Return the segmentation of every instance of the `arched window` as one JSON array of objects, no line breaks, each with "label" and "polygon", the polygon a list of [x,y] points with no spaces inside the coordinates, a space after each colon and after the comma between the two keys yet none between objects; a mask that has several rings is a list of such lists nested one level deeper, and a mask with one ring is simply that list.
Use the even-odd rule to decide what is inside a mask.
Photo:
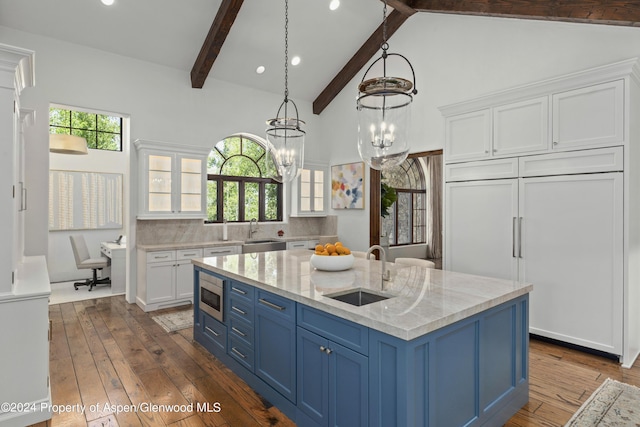
[{"label": "arched window", "polygon": [[426,243],[426,184],[423,165],[420,158],[409,158],[401,164],[383,173],[381,182],[396,190],[397,200],[389,209],[389,214],[384,218],[382,223],[383,231],[389,238],[389,245],[393,246],[422,243]]},{"label": "arched window", "polygon": [[282,221],[282,184],[269,177],[275,175],[276,169],[271,156],[267,153],[265,141],[258,137],[246,134],[235,134],[220,141],[214,146],[208,159],[207,222],[247,222],[254,218],[260,221]]}]

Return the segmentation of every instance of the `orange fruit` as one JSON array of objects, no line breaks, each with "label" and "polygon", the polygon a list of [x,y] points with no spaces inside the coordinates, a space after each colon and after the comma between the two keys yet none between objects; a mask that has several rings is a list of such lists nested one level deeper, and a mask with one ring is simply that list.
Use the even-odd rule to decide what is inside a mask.
[{"label": "orange fruit", "polygon": [[340,246],[343,246],[342,242],[339,242],[339,241],[335,243],[336,248],[337,247]]},{"label": "orange fruit", "polygon": [[318,252],[322,252],[324,250],[324,246],[323,246],[319,244],[315,246],[315,251]]},{"label": "orange fruit", "polygon": [[335,253],[336,251],[336,246],[332,244],[328,244],[330,245],[327,245],[325,249],[326,249],[329,254]]},{"label": "orange fruit", "polygon": [[347,248],[343,247],[344,255],[348,255],[352,253],[351,252],[349,248]]}]

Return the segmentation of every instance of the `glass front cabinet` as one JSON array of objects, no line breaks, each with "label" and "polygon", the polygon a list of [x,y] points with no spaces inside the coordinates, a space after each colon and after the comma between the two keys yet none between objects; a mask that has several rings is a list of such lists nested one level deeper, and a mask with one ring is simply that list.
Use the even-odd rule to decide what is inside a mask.
[{"label": "glass front cabinet", "polygon": [[138,153],[139,205],[137,219],[183,218],[206,218],[206,161],[210,151],[210,147],[197,147],[153,141],[137,140],[134,143]]}]

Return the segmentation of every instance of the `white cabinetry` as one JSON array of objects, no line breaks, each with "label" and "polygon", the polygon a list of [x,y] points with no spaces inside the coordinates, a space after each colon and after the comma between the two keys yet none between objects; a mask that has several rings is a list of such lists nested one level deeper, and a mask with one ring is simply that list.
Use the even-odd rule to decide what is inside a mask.
[{"label": "white cabinetry", "polygon": [[190,259],[203,257],[203,251],[200,247],[195,249],[159,251],[149,252],[139,250],[139,261],[144,259],[145,273],[143,278],[139,273],[137,304],[147,311],[193,302],[193,266]]},{"label": "white cabinetry", "polygon": [[517,260],[515,250],[515,240],[518,212],[518,179],[502,179],[447,183],[445,198],[446,203],[445,212],[445,269],[484,276],[511,279],[517,279]]},{"label": "white cabinetry", "polygon": [[482,110],[448,116],[445,119],[445,152],[451,161],[458,161],[488,158],[491,150],[491,134],[492,130],[491,121],[491,110],[487,108]]},{"label": "white cabinetry", "polygon": [[309,245],[307,240],[303,240],[301,241],[290,241],[286,243],[286,248],[287,250],[292,249],[308,249]]},{"label": "white cabinetry", "polygon": [[0,401],[9,405],[0,407],[0,426],[19,426],[37,424],[51,418],[51,392],[49,382],[49,307],[50,283],[44,256],[24,256],[24,216],[26,207],[24,180],[24,154],[21,127],[22,123],[20,104],[21,91],[34,85],[34,52],[0,43],[0,139],[2,146],[0,158],[0,182],[2,186],[0,202],[0,237],[3,242],[3,254],[0,258],[0,334],[2,341],[0,352]]},{"label": "white cabinetry", "polygon": [[[461,156],[460,151],[449,154],[445,148],[444,269],[528,282],[534,286],[530,302],[530,332],[535,334],[621,356],[623,366],[630,366],[640,353],[640,273],[634,266],[640,264],[640,253],[631,249],[640,246],[640,227],[636,225],[640,212],[640,151],[633,148],[640,144],[640,120],[631,121],[640,111],[640,68],[636,59],[496,93],[443,108],[446,127],[454,119],[483,110],[492,112],[491,157],[483,156],[478,147],[485,147],[485,133],[478,133],[474,149],[466,149],[479,155]],[[545,114],[545,106],[552,108]]]},{"label": "white cabinetry", "polygon": [[240,245],[232,245],[230,246],[218,246],[214,247],[204,248],[203,256],[206,257],[224,256],[227,255],[240,254],[242,249]]},{"label": "white cabinetry", "polygon": [[614,354],[622,354],[623,270],[623,177],[621,171],[612,173],[571,175],[520,179],[519,185],[519,240],[518,244],[519,280],[535,284],[530,301],[530,332]]},{"label": "white cabinetry", "polygon": [[322,216],[326,215],[328,208],[328,179],[327,166],[319,164],[305,163],[305,167],[301,171],[292,188],[292,195],[293,199],[292,206],[292,216]]},{"label": "white cabinetry", "polygon": [[559,93],[553,95],[553,142],[554,148],[569,148],[579,146],[622,143],[624,139],[624,80],[616,80],[616,81],[599,84]]},{"label": "white cabinetry", "polygon": [[499,156],[512,155],[525,152],[531,153],[547,150],[549,146],[549,96],[544,96],[524,100],[470,112],[448,116],[445,120],[445,151],[449,162],[486,159]]},{"label": "white cabinetry", "polygon": [[138,151],[139,197],[138,219],[181,218],[206,218],[206,161],[211,148],[194,147],[153,141],[136,140],[134,144]]},{"label": "white cabinetry", "polygon": [[227,255],[240,253],[240,246],[236,245],[214,247],[148,251],[143,249],[138,249],[138,281],[136,302],[145,312],[183,304],[193,303],[194,297],[193,291],[194,275],[194,270],[191,259],[198,258]]},{"label": "white cabinetry", "polygon": [[492,155],[497,156],[512,155],[525,152],[532,153],[547,150],[549,138],[549,96],[545,96],[537,98],[499,106],[493,109],[493,136]]},{"label": "white cabinetry", "polygon": [[534,283],[530,306],[530,332],[614,354],[622,353],[622,273],[623,269],[622,238],[623,185],[621,172],[600,173],[446,183],[446,269],[480,275]]}]

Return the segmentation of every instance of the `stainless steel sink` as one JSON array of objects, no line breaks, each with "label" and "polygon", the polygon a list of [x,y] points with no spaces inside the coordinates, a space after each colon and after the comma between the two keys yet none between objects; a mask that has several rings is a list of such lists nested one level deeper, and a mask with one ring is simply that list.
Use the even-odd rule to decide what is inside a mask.
[{"label": "stainless steel sink", "polygon": [[258,239],[254,240],[248,240],[243,243],[242,248],[242,253],[250,253],[271,251],[282,250],[286,250],[286,242],[278,240],[270,239]]},{"label": "stainless steel sink", "polygon": [[326,295],[327,297],[350,304],[356,306],[361,306],[376,302],[382,301],[390,298],[391,297],[373,293],[366,290],[361,289],[357,289],[345,293],[341,293],[330,295]]}]

